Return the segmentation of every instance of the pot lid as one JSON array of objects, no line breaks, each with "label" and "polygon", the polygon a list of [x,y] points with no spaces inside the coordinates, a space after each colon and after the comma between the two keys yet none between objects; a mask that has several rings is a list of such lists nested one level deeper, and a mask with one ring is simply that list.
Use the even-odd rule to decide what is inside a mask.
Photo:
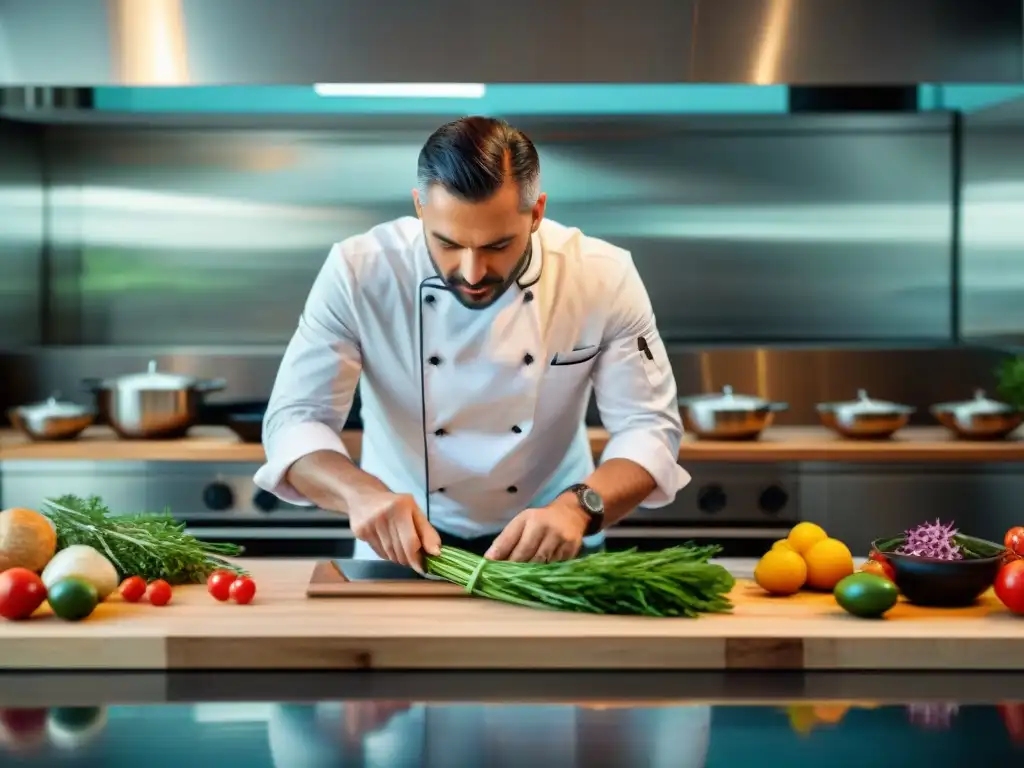
[{"label": "pot lid", "polygon": [[90,414],[91,410],[87,407],[73,402],[59,400],[59,393],[55,393],[46,400],[41,402],[19,406],[16,410],[23,418],[32,420],[59,417],[74,417]]},{"label": "pot lid", "polygon": [[883,400],[872,399],[865,389],[858,389],[856,399],[849,401],[819,404],[818,409],[822,411],[831,411],[845,416],[891,414],[896,413],[905,414],[912,413],[915,409],[910,406]]},{"label": "pot lid", "polygon": [[1017,410],[1008,404],[988,398],[984,390],[977,388],[972,399],[966,401],[937,404],[931,409],[935,411],[948,412],[962,418],[974,415],[995,415],[1013,413]]},{"label": "pot lid", "polygon": [[717,411],[743,411],[758,410],[770,405],[770,401],[758,397],[734,394],[733,389],[730,385],[725,385],[720,393],[706,394],[680,400],[680,404],[699,407]]},{"label": "pot lid", "polygon": [[158,371],[156,360],[151,360],[148,364],[148,371],[141,373],[130,374],[116,378],[113,382],[118,388],[144,390],[169,390],[188,389],[196,383],[196,378],[184,375]]}]

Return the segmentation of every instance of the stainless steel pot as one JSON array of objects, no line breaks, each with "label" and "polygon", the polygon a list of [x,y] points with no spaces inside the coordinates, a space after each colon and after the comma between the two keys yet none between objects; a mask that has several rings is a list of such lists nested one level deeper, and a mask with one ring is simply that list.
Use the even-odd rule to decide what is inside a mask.
[{"label": "stainless steel pot", "polygon": [[13,426],[32,440],[50,441],[74,439],[95,421],[95,410],[79,404],[59,400],[59,394],[56,393],[44,402],[19,406],[8,410],[8,416]]},{"label": "stainless steel pot", "polygon": [[788,403],[770,401],[756,397],[734,394],[732,386],[725,386],[720,394],[709,394],[680,398],[678,402],[684,427],[689,432],[702,439],[727,440],[743,440],[756,439],[773,421],[776,413],[788,410]]},{"label": "stainless steel pot", "polygon": [[857,393],[857,399],[850,401],[817,404],[817,409],[821,423],[844,437],[856,439],[885,439],[890,437],[899,429],[905,426],[916,409],[911,406],[869,398],[866,390],[860,389]]},{"label": "stainless steel pot", "polygon": [[222,390],[227,385],[223,379],[203,380],[188,376],[158,371],[156,361],[150,361],[147,372],[128,375],[108,380],[88,379],[83,382],[84,386],[95,393],[100,417],[105,419],[120,437],[131,439],[170,439],[184,436],[195,423],[203,397],[208,393]]},{"label": "stainless steel pot", "polygon": [[1004,439],[1024,422],[1024,412],[1010,405],[988,398],[983,390],[975,390],[974,398],[966,401],[937,404],[932,406],[931,412],[940,423],[952,431],[960,438],[973,440],[995,440]]}]

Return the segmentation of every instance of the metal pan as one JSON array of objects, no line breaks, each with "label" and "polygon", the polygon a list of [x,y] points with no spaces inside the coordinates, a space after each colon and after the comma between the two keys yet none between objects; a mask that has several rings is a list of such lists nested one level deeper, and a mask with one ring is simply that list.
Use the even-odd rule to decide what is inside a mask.
[{"label": "metal pan", "polygon": [[720,394],[708,394],[681,398],[677,401],[685,430],[702,439],[721,440],[755,440],[773,422],[775,414],[789,409],[788,403],[770,401],[762,398],[734,394],[731,386],[725,386]]},{"label": "metal pan", "polygon": [[821,423],[844,437],[854,439],[887,439],[908,423],[915,409],[911,406],[870,398],[865,390],[860,389],[854,401],[817,404],[817,409]]},{"label": "metal pan", "polygon": [[1004,439],[1024,422],[1024,412],[1010,405],[988,398],[983,390],[977,389],[972,399],[966,401],[937,404],[931,407],[931,412],[938,421],[960,438],[970,440],[997,440]]}]

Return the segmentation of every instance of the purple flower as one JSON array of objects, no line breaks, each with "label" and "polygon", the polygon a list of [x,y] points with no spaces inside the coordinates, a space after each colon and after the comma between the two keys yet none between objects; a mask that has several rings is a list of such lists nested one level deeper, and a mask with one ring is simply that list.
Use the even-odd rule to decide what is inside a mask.
[{"label": "purple flower", "polygon": [[959,532],[952,522],[944,526],[938,518],[934,523],[924,523],[907,531],[905,541],[895,552],[900,554],[944,560],[962,560],[963,556],[960,546],[955,542],[955,537]]}]

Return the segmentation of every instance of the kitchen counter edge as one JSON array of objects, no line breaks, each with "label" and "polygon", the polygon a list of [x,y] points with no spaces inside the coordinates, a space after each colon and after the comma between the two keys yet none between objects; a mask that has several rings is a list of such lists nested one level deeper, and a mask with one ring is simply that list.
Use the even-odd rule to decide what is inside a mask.
[{"label": "kitchen counter edge", "polygon": [[[679,456],[681,461],[723,461],[744,462],[815,461],[870,462],[879,461],[1024,462],[1024,432],[1018,432],[1006,440],[989,442],[958,440],[941,427],[907,427],[890,440],[851,440],[840,438],[822,427],[780,427],[770,428],[756,441],[726,441],[698,440],[689,435],[684,437]],[[0,430],[0,463],[12,461],[203,461],[259,463],[265,459],[261,444],[242,442],[225,427],[195,427],[186,438],[175,440],[118,440],[108,428],[92,427],[77,439],[68,441],[33,442],[11,429]],[[600,455],[608,441],[608,433],[602,428],[589,428],[588,434],[595,457]],[[359,458],[362,440],[362,431],[343,431],[342,438],[353,456]]]}]

